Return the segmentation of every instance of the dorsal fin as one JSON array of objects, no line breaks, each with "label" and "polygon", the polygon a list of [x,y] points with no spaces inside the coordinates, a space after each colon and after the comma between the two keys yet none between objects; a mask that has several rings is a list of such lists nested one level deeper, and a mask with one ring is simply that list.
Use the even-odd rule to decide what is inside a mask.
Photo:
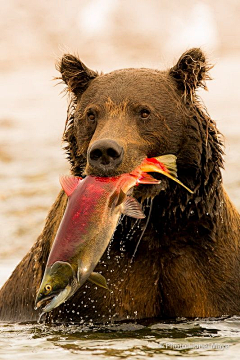
[{"label": "dorsal fin", "polygon": [[72,175],[61,175],[59,179],[61,185],[63,189],[67,195],[68,196],[70,196],[74,191],[78,185],[79,183],[82,179],[81,177],[76,177]]}]

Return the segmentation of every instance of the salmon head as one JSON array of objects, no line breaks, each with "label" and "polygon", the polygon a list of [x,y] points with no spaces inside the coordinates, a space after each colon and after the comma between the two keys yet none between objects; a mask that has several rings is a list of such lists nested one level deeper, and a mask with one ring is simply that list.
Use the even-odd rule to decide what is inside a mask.
[{"label": "salmon head", "polygon": [[76,284],[76,279],[71,265],[67,262],[57,261],[50,267],[46,267],[45,273],[37,295],[35,305],[35,310],[44,304],[46,305],[43,309],[43,312],[47,312],[58,306],[69,298],[74,291]]}]

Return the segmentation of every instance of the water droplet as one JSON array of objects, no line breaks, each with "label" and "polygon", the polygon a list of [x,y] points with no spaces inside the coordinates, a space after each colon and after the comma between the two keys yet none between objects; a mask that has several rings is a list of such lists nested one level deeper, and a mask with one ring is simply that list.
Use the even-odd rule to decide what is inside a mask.
[{"label": "water droplet", "polygon": [[47,314],[44,312],[42,312],[39,316],[37,323],[40,324],[41,323],[41,319],[44,314]]}]

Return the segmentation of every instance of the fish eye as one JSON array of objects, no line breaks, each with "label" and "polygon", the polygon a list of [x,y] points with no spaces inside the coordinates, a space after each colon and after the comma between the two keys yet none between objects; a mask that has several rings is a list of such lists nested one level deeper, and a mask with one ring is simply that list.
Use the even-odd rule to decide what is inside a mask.
[{"label": "fish eye", "polygon": [[48,283],[45,287],[46,292],[48,293],[52,290],[52,286],[49,284]]}]

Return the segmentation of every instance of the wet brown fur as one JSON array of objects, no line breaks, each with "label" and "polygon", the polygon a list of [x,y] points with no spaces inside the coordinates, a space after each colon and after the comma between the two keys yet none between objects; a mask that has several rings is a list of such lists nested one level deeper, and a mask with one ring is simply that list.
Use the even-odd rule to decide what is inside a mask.
[{"label": "wet brown fur", "polygon": [[[58,66],[63,81],[67,86],[70,97],[66,126],[63,137],[72,173],[79,176],[83,173],[96,174],[95,169],[87,164],[87,150],[96,140],[108,138],[116,140],[124,149],[124,158],[122,164],[112,172],[97,175],[114,175],[132,170],[146,156],[156,156],[169,153],[176,154],[179,179],[194,191],[193,195],[166,178],[156,174],[162,180],[160,185],[135,187],[134,194],[142,202],[146,215],[149,210],[149,197],[153,201],[150,221],[132,262],[132,255],[146,222],[125,217],[117,228],[109,248],[105,253],[96,268],[107,278],[111,293],[87,283],[66,303],[48,314],[47,321],[70,322],[88,321],[101,322],[112,320],[137,319],[156,317],[167,318],[180,316],[191,317],[204,317],[240,314],[240,287],[239,283],[240,267],[239,240],[240,223],[239,215],[223,189],[220,169],[223,167],[221,134],[196,95],[197,87],[206,88],[205,81],[209,79],[208,71],[211,67],[200,49],[192,49],[183,54],[175,66],[164,72],[148,69],[125,69],[106,74],[99,74],[89,69],[78,59],[71,55],[64,55]],[[48,255],[66,205],[66,196],[61,192],[49,213],[44,230],[32,248],[15,270],[0,292],[0,319],[15,321],[36,320],[40,312],[33,310],[35,296],[41,280]],[[88,110],[95,111],[98,122],[93,124],[87,121]],[[139,114],[142,108],[150,109],[150,119],[142,119]]]}]

